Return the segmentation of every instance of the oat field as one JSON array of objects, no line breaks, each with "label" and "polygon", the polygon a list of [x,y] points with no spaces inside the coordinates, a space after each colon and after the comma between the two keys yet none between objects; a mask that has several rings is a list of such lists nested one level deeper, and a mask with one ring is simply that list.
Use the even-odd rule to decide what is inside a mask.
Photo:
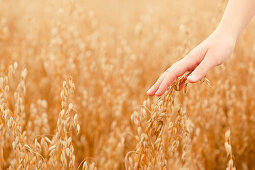
[{"label": "oat field", "polygon": [[81,0],[0,0],[0,169],[31,169],[59,170],[63,169],[106,170],[183,170],[212,170],[229,169],[251,170],[255,168],[255,56],[255,24],[253,20],[239,40],[233,54],[225,64],[210,71],[205,80],[195,84],[187,84],[183,91],[175,91],[183,77],[179,77],[162,97],[147,97],[146,92],[162,72],[186,54],[209,35],[216,27],[220,20],[226,5],[226,0]]}]

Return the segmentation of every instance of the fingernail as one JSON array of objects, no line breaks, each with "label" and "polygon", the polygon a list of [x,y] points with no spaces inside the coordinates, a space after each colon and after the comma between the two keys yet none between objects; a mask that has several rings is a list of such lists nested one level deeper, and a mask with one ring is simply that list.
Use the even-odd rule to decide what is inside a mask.
[{"label": "fingernail", "polygon": [[191,75],[187,77],[188,81],[194,82],[196,80],[196,76],[195,75]]},{"label": "fingernail", "polygon": [[150,88],[147,92],[148,93],[146,94],[151,93],[152,89]]}]

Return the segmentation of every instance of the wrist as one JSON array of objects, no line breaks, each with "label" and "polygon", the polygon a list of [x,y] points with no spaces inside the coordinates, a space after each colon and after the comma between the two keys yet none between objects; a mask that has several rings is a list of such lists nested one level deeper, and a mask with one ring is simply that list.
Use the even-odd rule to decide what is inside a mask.
[{"label": "wrist", "polygon": [[221,22],[217,27],[215,31],[216,32],[219,34],[220,34],[224,37],[225,37],[229,40],[235,42],[236,42],[239,37],[241,33],[241,30],[237,29],[239,28],[235,26],[231,23],[228,24],[226,23]]},{"label": "wrist", "polygon": [[223,26],[220,23],[218,27],[217,27],[213,33],[214,34],[218,37],[222,39],[224,39],[224,41],[226,41],[231,44],[235,44],[239,36],[239,32],[227,27]]}]

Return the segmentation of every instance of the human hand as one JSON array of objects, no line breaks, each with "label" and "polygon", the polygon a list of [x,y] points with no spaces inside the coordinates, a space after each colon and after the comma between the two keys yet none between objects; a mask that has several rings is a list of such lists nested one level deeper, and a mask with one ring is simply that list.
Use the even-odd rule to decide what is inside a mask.
[{"label": "human hand", "polygon": [[[209,37],[196,47],[187,55],[182,59],[175,63],[162,74],[154,85],[147,91],[147,95],[152,96],[155,94],[156,96],[160,96],[163,94],[176,78],[180,76],[189,71],[192,71],[190,75],[186,78],[190,83],[194,83],[199,81],[206,75],[208,71],[214,67],[224,63],[226,59],[230,56],[235,46],[236,38],[230,35],[226,32],[218,30],[214,31]],[[180,84],[180,90],[183,88],[185,81]]]}]

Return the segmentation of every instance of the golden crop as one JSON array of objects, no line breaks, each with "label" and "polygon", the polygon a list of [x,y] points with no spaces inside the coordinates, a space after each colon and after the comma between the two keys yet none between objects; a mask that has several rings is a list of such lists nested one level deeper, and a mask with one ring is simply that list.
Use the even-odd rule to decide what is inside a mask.
[{"label": "golden crop", "polygon": [[189,52],[192,48],[208,36],[220,20],[226,1],[184,0],[173,1],[167,0],[90,0],[54,0],[0,0],[0,169],[84,169],[88,170],[101,169],[105,170],[118,169],[146,169],[150,170],[167,169],[173,170],[188,169],[194,170],[201,169],[254,169],[255,151],[255,67],[254,52],[255,22],[251,23],[239,41],[234,53],[224,66],[216,67],[207,77],[211,83],[188,84],[182,92],[175,91],[183,77],[179,77],[162,97],[147,97],[145,92],[165,69]]}]

